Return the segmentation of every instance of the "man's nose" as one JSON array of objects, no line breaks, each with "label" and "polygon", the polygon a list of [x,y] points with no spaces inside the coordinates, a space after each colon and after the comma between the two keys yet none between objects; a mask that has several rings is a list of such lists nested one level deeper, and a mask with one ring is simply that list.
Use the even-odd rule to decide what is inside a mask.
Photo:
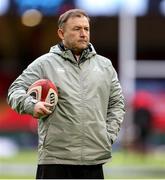
[{"label": "man's nose", "polygon": [[83,29],[81,29],[80,34],[80,36],[86,36],[86,31]]}]

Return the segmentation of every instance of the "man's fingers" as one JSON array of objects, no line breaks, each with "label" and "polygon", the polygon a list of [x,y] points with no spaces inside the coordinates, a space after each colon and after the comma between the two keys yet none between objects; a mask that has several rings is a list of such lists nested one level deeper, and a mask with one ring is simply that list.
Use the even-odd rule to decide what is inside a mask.
[{"label": "man's fingers", "polygon": [[36,117],[40,117],[44,115],[48,115],[52,113],[51,108],[54,106],[52,104],[45,102],[40,102],[36,103],[36,104],[34,108],[34,116]]},{"label": "man's fingers", "polygon": [[44,102],[44,106],[49,107],[50,107],[50,108],[54,106],[55,105],[49,104],[51,103]]},{"label": "man's fingers", "polygon": [[51,114],[53,112],[46,107],[44,107],[43,109],[42,107],[42,112],[45,114]]}]

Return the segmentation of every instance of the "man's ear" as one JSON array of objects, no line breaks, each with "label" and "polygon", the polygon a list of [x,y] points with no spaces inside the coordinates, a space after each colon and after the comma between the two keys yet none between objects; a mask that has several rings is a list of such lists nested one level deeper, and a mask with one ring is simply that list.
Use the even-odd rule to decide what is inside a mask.
[{"label": "man's ear", "polygon": [[64,40],[64,34],[63,29],[59,28],[57,32],[60,39],[63,40]]}]

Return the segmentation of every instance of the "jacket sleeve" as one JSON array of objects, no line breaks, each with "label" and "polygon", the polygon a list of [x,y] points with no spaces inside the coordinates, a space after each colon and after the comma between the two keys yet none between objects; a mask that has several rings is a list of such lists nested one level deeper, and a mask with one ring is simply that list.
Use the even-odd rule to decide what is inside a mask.
[{"label": "jacket sleeve", "polygon": [[121,87],[118,79],[117,74],[114,68],[112,66],[113,71],[110,94],[108,105],[107,116],[107,122],[106,120],[108,134],[110,138],[112,144],[117,138],[118,134],[120,130],[121,124],[123,120],[125,111],[124,104],[124,98],[123,96]]},{"label": "jacket sleeve", "polygon": [[32,96],[27,95],[27,93],[26,93],[30,85],[37,80],[43,77],[43,74],[42,69],[40,65],[41,64],[37,62],[39,61],[35,61],[29,65],[23,72],[11,85],[8,90],[7,101],[8,103],[11,107],[13,109],[17,112],[21,114],[33,114],[34,104],[36,103],[34,100]]}]

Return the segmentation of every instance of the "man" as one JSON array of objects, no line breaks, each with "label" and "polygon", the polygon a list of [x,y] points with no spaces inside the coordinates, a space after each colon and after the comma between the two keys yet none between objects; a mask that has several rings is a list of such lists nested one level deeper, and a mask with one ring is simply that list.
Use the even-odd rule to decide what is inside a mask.
[{"label": "man", "polygon": [[[12,108],[18,112],[30,114],[37,118],[43,115],[50,115],[43,119],[39,119],[39,125],[38,129],[39,137],[39,156],[37,174],[36,179],[43,179],[59,178],[68,179],[104,179],[102,165],[108,161],[111,157],[111,148],[112,144],[116,139],[123,119],[124,111],[124,101],[120,85],[115,71],[110,60],[97,54],[89,39],[90,34],[89,17],[83,10],[77,9],[72,9],[61,15],[58,22],[58,34],[62,42],[52,47],[48,53],[38,58],[27,67],[23,72],[12,84],[9,89],[8,96],[8,101]],[[32,83],[41,78],[46,78],[54,82],[58,89],[59,93],[59,99],[55,109],[52,113],[48,108],[50,104],[43,102],[39,102],[26,94],[27,89]]]}]

